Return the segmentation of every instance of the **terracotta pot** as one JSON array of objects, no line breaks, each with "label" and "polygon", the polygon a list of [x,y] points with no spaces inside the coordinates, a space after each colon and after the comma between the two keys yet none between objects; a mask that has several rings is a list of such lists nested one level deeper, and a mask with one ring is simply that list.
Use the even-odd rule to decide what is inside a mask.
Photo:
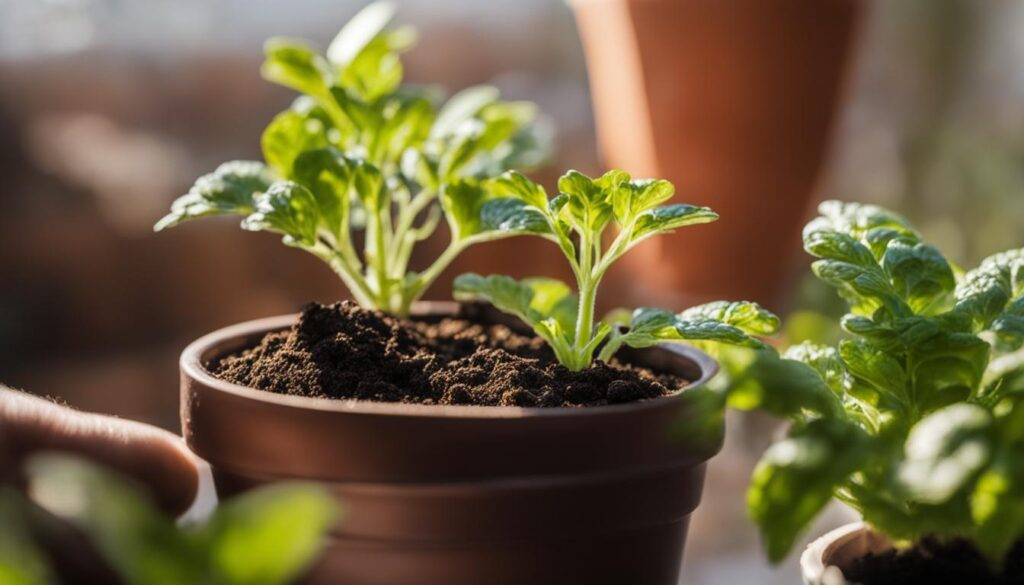
[{"label": "terracotta pot", "polygon": [[635,294],[645,302],[673,303],[723,297],[773,302],[800,247],[799,236],[826,154],[864,0],[569,0],[576,16],[586,56],[602,154],[606,164],[642,176],[664,177],[675,183],[680,201],[711,206],[722,216],[714,226],[691,227],[669,236],[652,239],[622,261],[648,288]]},{"label": "terracotta pot", "polygon": [[805,585],[855,585],[845,580],[843,572],[853,561],[869,553],[878,553],[890,550],[892,546],[887,538],[870,530],[865,524],[858,522],[849,524],[832,531],[808,545],[800,560],[803,578]]},{"label": "terracotta pot", "polygon": [[[705,421],[688,393],[715,375],[718,366],[708,356],[688,348],[660,347],[622,354],[626,360],[695,381],[675,396],[630,404],[588,408],[526,408],[411,405],[315,399],[280,395],[235,385],[213,378],[204,367],[212,358],[250,346],[268,331],[287,328],[296,320],[294,315],[244,323],[215,332],[191,344],[181,356],[183,433],[189,447],[212,465],[219,495],[229,495],[263,483],[286,478],[319,481],[335,494],[347,510],[308,582],[353,585],[676,585],[689,517],[700,501],[706,461],[721,448],[722,427],[697,439],[686,431]],[[419,319],[437,319],[461,310],[455,303],[422,303],[414,310]]]}]

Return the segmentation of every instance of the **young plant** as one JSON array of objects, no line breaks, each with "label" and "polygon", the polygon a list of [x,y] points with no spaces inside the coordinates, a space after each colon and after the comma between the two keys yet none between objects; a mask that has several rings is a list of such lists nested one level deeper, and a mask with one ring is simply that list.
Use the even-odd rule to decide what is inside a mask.
[{"label": "young plant", "polygon": [[[455,280],[455,295],[462,300],[484,298],[501,310],[516,315],[549,343],[560,363],[574,372],[590,366],[596,351],[598,360],[608,361],[622,345],[641,348],[667,341],[716,341],[755,347],[764,345],[752,336],[773,334],[778,328],[778,318],[751,302],[717,302],[695,307],[678,314],[663,309],[641,308],[630,314],[617,310],[600,322],[595,322],[595,302],[601,280],[610,267],[629,250],[646,239],[685,226],[714,221],[718,216],[708,208],[684,204],[662,205],[674,195],[674,186],[666,180],[634,180],[624,171],[613,170],[595,179],[571,170],[558,180],[559,195],[550,200],[544,188],[514,170],[483,185],[497,196],[482,205],[482,220],[495,229],[538,234],[555,241],[568,261],[576,280],[576,293],[561,281],[539,277],[517,281],[506,276],[465,274]],[[613,224],[618,232],[607,245],[602,235]]]},{"label": "young plant", "polygon": [[[306,250],[328,263],[361,305],[403,316],[458,254],[474,243],[515,235],[515,230],[493,230],[480,221],[479,212],[487,193],[475,187],[481,177],[492,177],[509,168],[535,166],[545,155],[545,136],[533,122],[536,110],[531,103],[499,101],[496,88],[474,87],[456,94],[439,110],[431,92],[400,86],[403,74],[400,54],[414,42],[414,32],[407,28],[387,29],[395,11],[390,3],[376,3],[365,8],[341,30],[322,57],[303,42],[275,37],[265,44],[264,78],[304,94],[272,121],[261,137],[265,162],[237,161],[226,163],[198,179],[187,194],[174,201],[170,213],[155,225],[157,231],[197,218],[213,215],[243,215],[242,229],[281,233],[285,244]],[[435,232],[443,216],[452,237],[446,250],[421,272],[408,269],[414,246]],[[358,253],[354,231],[362,231],[362,254]]]},{"label": "young plant", "polygon": [[1024,249],[994,255],[964,275],[898,215],[875,206],[832,202],[821,204],[820,215],[804,229],[804,246],[817,260],[812,266],[817,277],[837,288],[851,310],[840,322],[848,336],[836,348],[806,343],[791,347],[782,358],[763,351],[746,377],[733,389],[732,404],[765,408],[793,422],[787,438],[768,449],[755,471],[747,498],[751,516],[759,526],[770,558],[779,561],[832,496],[855,508],[869,525],[901,544],[912,544],[927,535],[968,538],[995,563],[1024,532],[1024,353],[1016,351],[1024,340]]}]

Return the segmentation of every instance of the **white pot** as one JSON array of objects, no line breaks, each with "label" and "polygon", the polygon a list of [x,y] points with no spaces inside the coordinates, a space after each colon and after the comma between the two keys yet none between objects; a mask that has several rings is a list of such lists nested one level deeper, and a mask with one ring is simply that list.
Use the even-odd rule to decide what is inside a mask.
[{"label": "white pot", "polygon": [[856,585],[846,579],[843,573],[843,568],[848,567],[857,559],[869,553],[880,553],[891,549],[892,545],[887,538],[870,530],[864,523],[859,522],[846,525],[832,531],[810,543],[802,555],[800,561],[803,579],[805,585]]}]

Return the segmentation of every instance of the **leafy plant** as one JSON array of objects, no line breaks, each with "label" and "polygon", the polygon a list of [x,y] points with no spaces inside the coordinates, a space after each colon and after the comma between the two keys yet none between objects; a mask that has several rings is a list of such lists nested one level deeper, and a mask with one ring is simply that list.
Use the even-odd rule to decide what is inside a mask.
[{"label": "leafy plant", "polygon": [[[465,274],[455,280],[456,299],[485,299],[501,310],[516,315],[549,343],[561,364],[574,371],[588,367],[598,351],[597,359],[608,361],[622,345],[641,348],[667,341],[723,342],[753,347],[764,346],[755,336],[775,333],[779,324],[776,317],[751,302],[713,302],[676,314],[664,309],[642,308],[631,313],[616,310],[600,322],[595,322],[595,303],[599,285],[607,270],[628,251],[645,239],[686,226],[714,221],[718,216],[708,208],[684,204],[662,205],[674,195],[674,186],[666,180],[635,180],[623,171],[613,170],[596,179],[571,170],[558,180],[559,194],[550,200],[544,188],[513,170],[499,178],[485,181],[482,187],[496,195],[482,206],[482,220],[500,230],[538,234],[556,242],[570,265],[576,280],[577,292],[561,281],[536,277],[517,282],[508,276]],[[614,238],[606,245],[603,235],[613,224],[618,230]]]},{"label": "leafy plant", "polygon": [[[333,499],[318,487],[296,483],[283,483],[258,489],[222,503],[206,523],[179,527],[157,509],[132,483],[81,459],[54,455],[34,458],[29,464],[30,490],[34,501],[80,530],[126,585],[179,585],[185,583],[212,585],[277,585],[293,582],[320,551],[321,540],[338,516]],[[55,582],[45,554],[33,544],[31,505],[14,489],[0,485],[0,519],[5,527],[0,533],[0,582],[24,585],[39,585]]]},{"label": "leafy plant", "polygon": [[757,354],[732,391],[730,403],[745,408],[765,408],[792,421],[788,437],[770,448],[756,468],[748,494],[749,513],[759,526],[770,558],[779,561],[833,496],[858,510],[870,525],[900,543],[912,543],[927,535],[969,538],[995,563],[1024,532],[1024,353],[1018,351],[1024,338],[1024,249],[993,255],[972,271],[963,274],[898,215],[876,206],[830,201],[820,206],[821,216],[804,228],[804,249],[818,258],[812,269],[848,302],[850,312],[840,322],[848,337],[834,347],[805,343],[789,348],[782,357],[768,349]]},{"label": "leafy plant", "polygon": [[[261,136],[265,162],[232,161],[199,178],[187,194],[174,201],[170,213],[154,226],[159,231],[192,219],[214,215],[243,215],[243,229],[281,233],[285,244],[306,250],[329,264],[361,305],[403,315],[460,252],[476,243],[517,234],[515,229],[498,229],[480,218],[480,209],[490,196],[478,187],[480,178],[494,176],[509,168],[534,166],[545,157],[545,134],[533,123],[536,108],[530,103],[500,101],[494,87],[474,87],[458,93],[439,109],[429,91],[400,86],[404,74],[400,54],[411,46],[416,35],[408,28],[388,29],[395,8],[388,2],[367,6],[341,30],[322,57],[301,41],[274,37],[265,44],[264,78],[304,94],[274,119]],[[414,246],[435,231],[444,217],[452,239],[442,254],[422,272],[408,270]],[[356,231],[363,231],[361,255],[357,252]]]}]

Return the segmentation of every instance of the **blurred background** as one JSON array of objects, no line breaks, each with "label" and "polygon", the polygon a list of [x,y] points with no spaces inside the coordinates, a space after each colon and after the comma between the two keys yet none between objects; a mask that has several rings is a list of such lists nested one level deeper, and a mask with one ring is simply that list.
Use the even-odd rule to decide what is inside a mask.
[{"label": "blurred background", "polygon": [[[441,85],[451,92],[476,83],[495,83],[507,98],[536,101],[557,129],[554,161],[534,175],[550,187],[566,167],[596,174],[612,163],[640,175],[660,174],[675,181],[681,200],[711,205],[723,213],[721,225],[643,248],[616,274],[602,303],[672,303],[677,307],[713,296],[752,298],[789,317],[788,339],[835,336],[825,317],[842,311],[832,293],[808,278],[807,259],[800,252],[799,229],[818,199],[833,198],[881,203],[903,212],[955,262],[968,267],[992,252],[1024,244],[1024,3],[971,0],[727,0],[721,12],[675,10],[668,19],[636,9],[630,22],[636,27],[663,25],[649,34],[606,27],[623,19],[595,13],[597,1],[511,0],[484,3],[471,0],[399,1],[399,19],[420,29],[420,44],[405,57],[408,81]],[[262,40],[273,35],[299,36],[325,46],[362,0],[0,0],[0,381],[79,406],[177,429],[177,354],[187,342],[210,330],[243,320],[294,311],[310,300],[330,302],[346,295],[334,274],[313,257],[283,246],[275,235],[242,232],[233,219],[203,221],[155,235],[150,227],[196,177],[228,159],[259,158],[260,131],[294,96],[258,77]],[[796,561],[769,568],[744,517],[743,489],[774,424],[756,417],[735,417],[726,450],[712,464],[705,500],[693,523],[684,573],[687,584],[797,583]],[[515,241],[477,246],[457,262],[448,277],[467,270],[559,275],[561,260],[544,242]],[[449,281],[441,281],[428,297],[447,298]],[[843,512],[836,509],[818,528],[840,523]]]}]

